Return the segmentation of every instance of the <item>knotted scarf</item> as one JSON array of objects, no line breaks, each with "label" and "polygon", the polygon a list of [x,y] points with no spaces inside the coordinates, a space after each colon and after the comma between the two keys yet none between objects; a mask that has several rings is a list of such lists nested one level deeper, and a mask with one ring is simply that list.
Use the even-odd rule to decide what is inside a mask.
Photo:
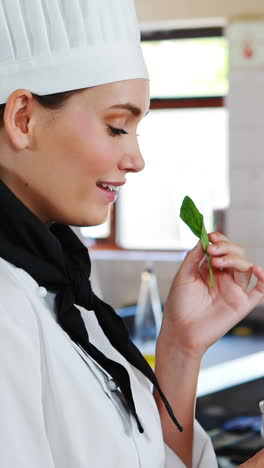
[{"label": "knotted scarf", "polygon": [[23,269],[35,279],[37,283],[56,294],[55,301],[55,309],[58,323],[74,342],[93,358],[114,379],[123,395],[129,409],[136,420],[139,431],[143,433],[143,428],[135,406],[128,371],[120,364],[110,359],[106,356],[90,342],[88,333],[79,310],[74,304],[81,306],[90,311],[94,311],[99,324],[112,346],[131,364],[145,375],[152,383],[159,393],[171,418],[178,428],[182,430],[164,394],[152,369],[129,337],[128,332],[121,319],[111,307],[94,294],[90,281],[91,264],[88,250],[74,233],[70,227],[63,224],[55,223],[50,226],[45,224],[26,207],[4,183],[0,180],[0,216],[1,220],[0,233],[0,256],[4,259],[18,267]]}]

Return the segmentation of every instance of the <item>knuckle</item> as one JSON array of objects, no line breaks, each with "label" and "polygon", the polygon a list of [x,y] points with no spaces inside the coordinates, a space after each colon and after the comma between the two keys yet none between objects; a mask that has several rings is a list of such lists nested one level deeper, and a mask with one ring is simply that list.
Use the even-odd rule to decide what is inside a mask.
[{"label": "knuckle", "polygon": [[245,257],[246,255],[246,251],[244,247],[239,244],[233,244],[230,242],[229,241],[228,250],[231,252],[235,252],[237,256],[241,257]]},{"label": "knuckle", "polygon": [[227,240],[221,240],[218,245],[219,245],[220,248],[224,250],[231,250],[227,248],[230,247],[231,243]]},{"label": "knuckle", "polygon": [[241,255],[245,256],[246,252],[246,251],[245,247],[240,244],[236,244],[236,245],[238,249],[241,253]]},{"label": "knuckle", "polygon": [[224,258],[224,262],[226,266],[231,266],[235,264],[236,262],[236,257],[230,254],[228,256],[227,254]]}]

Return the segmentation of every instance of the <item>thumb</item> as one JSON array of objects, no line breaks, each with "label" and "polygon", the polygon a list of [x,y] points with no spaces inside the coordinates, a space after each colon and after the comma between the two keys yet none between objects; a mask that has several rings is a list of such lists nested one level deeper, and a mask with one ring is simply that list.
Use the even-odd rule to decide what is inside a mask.
[{"label": "thumb", "polygon": [[202,247],[201,241],[199,239],[199,241],[195,247],[187,253],[187,254],[178,271],[177,278],[184,282],[187,280],[192,280],[196,279],[197,275],[197,271],[199,266],[205,255],[205,253]]}]

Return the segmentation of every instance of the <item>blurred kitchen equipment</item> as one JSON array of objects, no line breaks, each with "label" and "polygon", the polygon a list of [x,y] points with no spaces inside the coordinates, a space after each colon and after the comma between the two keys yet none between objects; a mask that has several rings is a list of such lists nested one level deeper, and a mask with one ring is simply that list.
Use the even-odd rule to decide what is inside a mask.
[{"label": "blurred kitchen equipment", "polygon": [[259,402],[259,406],[261,414],[262,414],[262,428],[261,433],[263,438],[264,434],[264,400],[263,400]]},{"label": "blurred kitchen equipment", "polygon": [[136,309],[134,340],[141,351],[153,366],[153,357],[155,353],[155,343],[160,330],[162,318],[162,308],[158,288],[157,279],[154,271],[153,264],[148,262],[144,270],[141,275],[141,281],[138,298]]}]

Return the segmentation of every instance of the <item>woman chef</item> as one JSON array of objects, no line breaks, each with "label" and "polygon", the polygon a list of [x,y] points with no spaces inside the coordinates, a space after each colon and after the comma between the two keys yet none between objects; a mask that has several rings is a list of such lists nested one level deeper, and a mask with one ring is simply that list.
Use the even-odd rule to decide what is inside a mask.
[{"label": "woman chef", "polygon": [[[190,467],[212,468],[217,466],[209,438],[194,419],[195,394],[201,359],[207,348],[239,321],[264,298],[264,271],[244,258],[242,249],[218,233],[211,233],[209,252],[212,256],[216,283],[213,290],[208,287],[208,272],[200,242],[187,256],[174,280],[165,306],[163,322],[157,345],[155,375],[128,337],[124,326],[111,307],[95,296],[90,285],[90,262],[88,252],[68,226],[98,225],[104,221],[128,173],[143,170],[144,162],[137,145],[136,126],[149,110],[148,76],[141,51],[136,17],[132,0],[0,0],[0,102],[1,106],[0,155],[0,411],[0,465],[4,468],[170,468]],[[256,277],[256,286],[248,292],[248,286],[252,275]]]}]

